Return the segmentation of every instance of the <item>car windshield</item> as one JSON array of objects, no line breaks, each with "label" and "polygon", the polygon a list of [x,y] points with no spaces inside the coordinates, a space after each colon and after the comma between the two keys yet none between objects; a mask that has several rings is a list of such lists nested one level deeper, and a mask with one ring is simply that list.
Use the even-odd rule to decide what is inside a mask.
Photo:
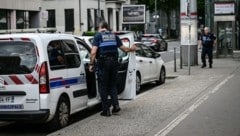
[{"label": "car windshield", "polygon": [[27,74],[32,72],[33,71],[37,61],[36,53],[34,44],[30,42],[14,41],[6,42],[0,42],[0,75],[11,74]]}]

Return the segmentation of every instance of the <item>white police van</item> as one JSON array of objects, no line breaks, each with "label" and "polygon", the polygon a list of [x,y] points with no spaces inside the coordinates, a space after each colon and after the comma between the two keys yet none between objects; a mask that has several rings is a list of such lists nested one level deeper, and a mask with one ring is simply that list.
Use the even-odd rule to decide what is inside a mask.
[{"label": "white police van", "polygon": [[[0,120],[7,121],[23,121],[48,122],[58,129],[65,126],[68,124],[70,115],[95,104],[100,102],[99,96],[97,92],[96,81],[96,76],[92,73],[88,73],[88,63],[86,58],[89,57],[89,51],[84,41],[68,34],[32,34],[8,34],[0,35]],[[118,81],[119,99],[134,99],[135,95],[135,57],[134,53],[130,53],[124,56],[124,62],[121,62],[119,72]],[[133,42],[133,37],[124,37],[129,39],[130,46]],[[85,48],[88,52],[83,52]]]}]

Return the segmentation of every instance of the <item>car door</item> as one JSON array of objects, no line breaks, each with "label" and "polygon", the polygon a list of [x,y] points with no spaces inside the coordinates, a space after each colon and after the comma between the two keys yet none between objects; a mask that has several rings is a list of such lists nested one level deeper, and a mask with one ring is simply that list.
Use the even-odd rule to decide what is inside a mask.
[{"label": "car door", "polygon": [[[118,76],[116,77],[117,83],[117,87],[119,98],[120,99],[134,99],[136,95],[136,89],[135,85],[136,71],[135,73],[136,67],[136,62],[135,53],[126,53],[122,51],[119,48],[119,65]],[[123,42],[124,46],[126,46],[128,47],[134,43],[134,38],[133,34],[123,34],[125,35],[121,35],[120,38]],[[95,79],[96,82],[96,76],[95,78],[88,79],[88,84],[92,86],[94,83],[96,87],[96,85],[92,79]],[[83,59],[86,61],[84,61],[87,68],[89,61],[90,63],[90,57]],[[80,49],[81,47],[81,41],[80,39],[82,38],[75,37],[79,43],[78,42]],[[90,47],[92,45],[87,45]],[[90,52],[90,48],[89,47],[89,52]],[[92,73],[87,73],[90,74]]]},{"label": "car door", "polygon": [[149,81],[150,77],[149,71],[150,72],[148,67],[149,65],[148,61],[149,61],[147,57],[146,59],[145,51],[144,53],[142,46],[144,45],[140,43],[136,43],[135,45],[137,46],[136,55],[136,67],[139,72],[140,72],[141,80],[142,83]]},{"label": "car door", "polygon": [[[118,89],[119,99],[134,99],[136,95],[136,59],[135,52],[125,53],[123,51],[119,50],[119,68],[117,80],[118,80],[117,87]],[[121,35],[118,37],[122,40],[123,46],[131,47],[134,43],[134,36],[132,33],[128,33],[128,34]]]},{"label": "car door", "polygon": [[156,75],[158,67],[157,69],[157,63],[155,58],[154,57],[155,52],[151,49],[145,45],[143,43],[142,48],[145,55],[145,61],[143,61],[147,64],[145,64],[148,69],[146,69],[149,76],[148,78],[149,80],[153,80],[157,78],[155,77],[158,75]]},{"label": "car door", "polygon": [[78,111],[83,108],[87,106],[88,97],[87,96],[86,73],[85,75],[84,63],[81,61],[80,56],[77,45],[74,38],[71,40],[62,40],[62,44],[63,48],[65,61],[67,69],[67,74],[68,78],[65,80],[67,83],[69,90],[71,94],[70,96],[72,101],[71,108],[73,113],[74,112]]}]

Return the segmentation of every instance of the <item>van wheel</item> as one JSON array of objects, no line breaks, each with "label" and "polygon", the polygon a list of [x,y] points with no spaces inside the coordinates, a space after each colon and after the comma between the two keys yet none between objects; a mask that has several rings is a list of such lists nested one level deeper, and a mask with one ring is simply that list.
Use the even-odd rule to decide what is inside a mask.
[{"label": "van wheel", "polygon": [[51,131],[52,130],[56,130],[64,127],[68,125],[69,121],[70,113],[70,106],[69,102],[67,98],[63,96],[61,96],[57,105],[57,107],[53,120],[49,123]]},{"label": "van wheel", "polygon": [[166,75],[165,69],[163,67],[160,72],[159,78],[156,82],[157,85],[160,85],[165,83]]},{"label": "van wheel", "polygon": [[140,93],[141,85],[141,79],[139,74],[137,74],[136,77],[136,94]]}]

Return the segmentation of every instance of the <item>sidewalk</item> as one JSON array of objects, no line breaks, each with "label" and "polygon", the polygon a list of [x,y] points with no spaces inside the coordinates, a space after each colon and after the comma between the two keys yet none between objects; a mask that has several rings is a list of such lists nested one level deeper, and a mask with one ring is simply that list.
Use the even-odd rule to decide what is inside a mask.
[{"label": "sidewalk", "polygon": [[195,99],[207,91],[210,91],[240,66],[240,61],[236,61],[229,59],[214,59],[213,67],[212,69],[208,68],[200,69],[201,65],[191,67],[191,75],[188,75],[188,67],[184,66],[183,65],[183,69],[179,69],[179,59],[177,62],[177,72],[174,72],[173,66],[173,61],[166,63],[167,75],[168,79],[167,79],[165,84],[158,86],[139,95],[138,95],[136,99],[132,101],[121,101],[121,105],[122,111],[120,111],[119,115],[114,115],[108,118],[102,117],[98,113],[73,124],[67,127],[48,135],[51,136],[78,136],[82,135],[87,136],[110,136],[117,135],[121,136],[138,135],[153,135],[166,125],[171,118],[180,111],[184,110],[188,104],[192,103]]}]

